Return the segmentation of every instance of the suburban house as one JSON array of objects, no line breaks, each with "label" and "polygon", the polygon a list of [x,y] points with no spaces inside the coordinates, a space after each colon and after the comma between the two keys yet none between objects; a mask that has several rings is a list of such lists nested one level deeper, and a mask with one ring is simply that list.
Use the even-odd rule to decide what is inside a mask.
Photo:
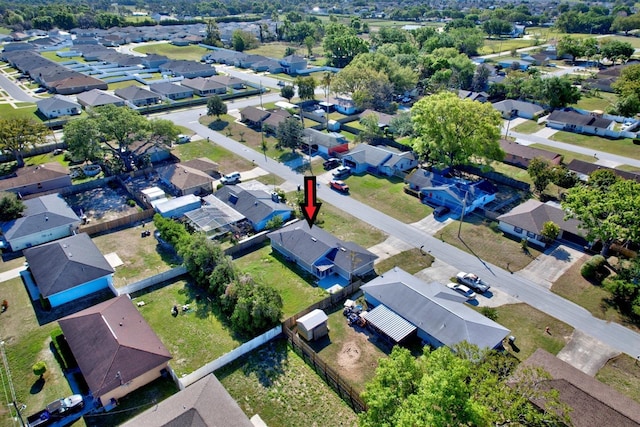
[{"label": "suburban house", "polygon": [[352,171],[358,174],[368,172],[377,175],[393,176],[397,172],[404,173],[418,166],[418,160],[412,151],[407,151],[403,152],[390,147],[375,146],[366,144],[359,144],[357,147],[346,154],[341,158],[344,165],[350,167]]},{"label": "suburban house", "polygon": [[250,126],[260,128],[263,122],[268,118],[271,113],[253,106],[249,106],[240,110],[241,121],[246,123]]},{"label": "suburban house", "polygon": [[39,295],[32,295],[32,299],[36,300],[40,296],[49,302],[53,308],[110,287],[114,270],[87,234],[80,233],[62,239],[25,249],[24,254],[33,282],[39,291]]},{"label": "suburban house", "polygon": [[615,122],[595,114],[582,114],[572,111],[554,110],[547,118],[547,126],[555,129],[573,132],[605,136],[608,130],[613,130]]},{"label": "suburban house", "polygon": [[72,185],[71,179],[68,170],[58,162],[51,162],[34,166],[26,166],[22,168],[18,168],[14,173],[6,178],[0,179],[0,191],[9,191],[23,196],[61,189]]},{"label": "suburban house", "polygon": [[217,75],[210,78],[210,80],[224,85],[228,89],[238,90],[245,89],[247,83],[246,81],[236,77],[228,75]]},{"label": "suburban house", "polygon": [[157,68],[164,63],[171,61],[167,56],[155,54],[147,54],[146,56],[141,58],[143,65],[148,68]]},{"label": "suburban house", "polygon": [[183,86],[168,82],[162,82],[160,83],[149,84],[149,89],[154,92],[166,99],[175,100],[193,97],[194,90]]},{"label": "suburban house", "polygon": [[158,175],[162,182],[174,190],[176,195],[183,195],[199,193],[211,193],[213,190],[213,184],[215,180],[212,176],[217,173],[218,165],[208,159],[199,158],[190,161],[168,165],[157,168]]},{"label": "suburban house", "polygon": [[590,174],[597,170],[608,170],[620,177],[626,179],[631,179],[640,182],[640,173],[625,171],[595,164],[576,159],[573,159],[567,166],[568,169],[573,172],[583,181],[588,181]]},{"label": "suburban house", "polygon": [[208,64],[204,64],[199,62],[187,60],[175,60],[163,63],[158,68],[162,73],[169,74],[176,76],[181,76],[185,78],[208,77],[212,76],[216,74],[215,68]]},{"label": "suburban house", "polygon": [[504,59],[497,62],[502,68],[509,69],[514,69],[523,71],[527,71],[529,67],[533,65],[532,61],[528,61],[523,59]]},{"label": "suburban house", "polygon": [[147,155],[150,163],[156,163],[171,159],[171,147],[163,142],[138,139],[130,144],[127,148],[128,151],[139,158]]},{"label": "suburban house", "polygon": [[545,150],[523,145],[513,141],[504,139],[500,139],[499,143],[501,148],[505,153],[505,156],[502,162],[522,168],[528,168],[530,161],[536,158],[541,158],[546,160],[553,165],[560,165],[562,161],[562,156],[559,154]]},{"label": "suburban house", "polygon": [[204,96],[202,97],[210,96],[218,94],[225,94],[227,91],[227,87],[211,78],[196,77],[192,79],[186,79],[181,82],[181,85],[186,88],[192,89],[198,96]]},{"label": "suburban house", "polygon": [[524,101],[509,99],[492,103],[493,108],[500,112],[503,118],[508,119],[515,117],[519,117],[529,119],[537,119],[545,114],[545,108],[536,104]]},{"label": "suburban house", "polygon": [[94,77],[88,76],[79,73],[75,76],[69,77],[51,84],[50,87],[52,89],[57,93],[66,95],[71,94],[75,94],[95,89],[106,90],[108,89],[108,85],[103,81]]},{"label": "suburban house", "polygon": [[360,122],[364,118],[371,115],[376,115],[378,122],[378,127],[381,129],[387,128],[390,124],[394,116],[389,114],[384,113],[375,111],[376,110],[367,109],[360,114]]},{"label": "suburban house", "polygon": [[355,102],[352,97],[348,94],[336,94],[335,97],[330,97],[326,102],[333,106],[334,109],[340,113],[346,115],[351,115],[355,114],[358,110],[356,106]]},{"label": "suburban house", "polygon": [[278,74],[283,72],[283,68],[280,62],[274,59],[268,58],[267,59],[253,63],[250,68],[256,72],[268,72],[272,74]]},{"label": "suburban house", "polygon": [[202,198],[204,204],[199,207],[184,214],[186,221],[192,226],[194,230],[205,233],[210,238],[214,238],[234,230],[237,224],[246,219],[243,215],[219,199],[212,195],[208,195]]},{"label": "suburban house", "polygon": [[71,235],[80,226],[80,219],[59,194],[52,194],[23,201],[25,208],[22,216],[14,220],[1,223],[2,237],[12,250],[16,251],[35,246]]},{"label": "suburban house", "polygon": [[301,143],[310,147],[311,151],[316,152],[325,157],[333,157],[338,154],[347,152],[349,149],[349,142],[342,134],[333,132],[329,133],[310,128],[305,128],[303,132],[303,139]]},{"label": "suburban house", "polygon": [[437,206],[445,206],[457,213],[462,213],[463,209],[465,215],[471,212],[477,208],[481,208],[495,199],[497,191],[493,185],[486,180],[482,180],[474,182],[459,178],[446,176],[436,172],[418,168],[405,179],[410,189],[420,194],[420,198],[424,203]]},{"label": "suburban house", "polygon": [[98,89],[94,89],[92,90],[80,93],[76,96],[78,103],[85,107],[97,107],[105,105],[114,105],[120,107],[124,106],[124,101],[120,98]]},{"label": "suburban house", "polygon": [[329,334],[328,323],[328,317],[324,311],[320,309],[315,309],[296,320],[297,330],[298,334],[308,341],[314,341]]},{"label": "suburban house", "polygon": [[487,102],[489,98],[489,94],[487,92],[481,91],[483,92],[478,92],[463,90],[459,89],[461,90],[458,90],[458,97],[461,99],[468,99],[474,101],[483,102],[481,103]]},{"label": "suburban house", "polygon": [[157,200],[152,204],[156,212],[165,218],[179,218],[191,211],[197,209],[201,206],[201,199],[193,194],[188,194],[186,195],[168,199],[166,198]]},{"label": "suburban house", "polygon": [[299,71],[307,69],[307,60],[300,56],[293,54],[283,58],[279,61],[282,66],[283,72],[290,75],[296,75]]},{"label": "suburban house", "polygon": [[137,107],[156,104],[160,102],[160,96],[148,90],[141,87],[134,85],[132,85],[127,87],[114,90],[115,95],[129,102]]},{"label": "suburban house", "polygon": [[[558,393],[559,401],[573,409],[568,414],[571,426],[580,427],[604,426],[637,427],[640,423],[640,405],[635,401],[623,395],[611,387],[601,382],[548,352],[543,349],[537,349],[532,355],[521,363],[515,375],[517,379],[518,370],[529,368],[541,368],[551,376],[551,378],[540,381],[536,385],[545,391],[554,391]],[[547,407],[542,399],[535,399],[531,402],[542,410],[554,410]]]},{"label": "suburban house", "polygon": [[356,276],[366,276],[374,271],[374,262],[378,257],[364,248],[352,242],[344,242],[317,226],[310,228],[306,222],[301,221],[272,232],[268,236],[271,242],[272,249],[280,253],[288,260],[292,260],[296,265],[319,279],[337,275],[348,282]]},{"label": "suburban house", "polygon": [[503,339],[510,333],[508,329],[477,312],[464,303],[467,298],[439,283],[427,283],[399,268],[395,267],[365,284],[361,288],[365,295],[365,299],[369,308],[376,307],[366,313],[365,319],[368,325],[394,343],[401,343],[414,335],[433,347],[447,346],[451,347],[464,341],[476,345],[481,348],[501,348]]},{"label": "suburban house", "polygon": [[139,312],[127,295],[122,295],[58,320],[60,327],[93,397],[105,407],[112,408],[120,398],[160,377],[167,368],[171,356],[169,352]]},{"label": "suburban house", "polygon": [[580,229],[580,221],[573,219],[565,219],[566,214],[564,210],[556,204],[551,202],[543,203],[534,199],[530,199],[525,202],[515,207],[508,212],[498,217],[499,227],[502,231],[511,235],[519,239],[525,239],[531,243],[541,246],[546,246],[546,241],[542,234],[544,223],[550,221],[560,227],[560,232],[557,239],[569,241],[584,246],[587,242],[582,235],[586,232]]},{"label": "suburban house", "polygon": [[171,427],[175,426],[188,427],[255,427],[236,402],[229,394],[213,373],[190,385],[183,390],[162,401],[121,425],[121,427]]},{"label": "suburban house", "polygon": [[253,64],[267,60],[268,58],[264,56],[255,54],[241,54],[235,57],[234,66],[247,69],[252,67]]},{"label": "suburban house", "polygon": [[269,193],[261,184],[256,181],[251,181],[238,185],[225,185],[213,194],[215,197],[234,209],[248,220],[255,231],[261,231],[265,229],[268,222],[277,217],[279,217],[284,223],[293,216],[293,209],[285,203],[281,201],[277,193]]},{"label": "suburban house", "polygon": [[37,101],[36,104],[38,108],[38,111],[48,119],[51,119],[64,116],[79,115],[82,110],[80,104],[63,95],[55,95],[52,97]]},{"label": "suburban house", "polygon": [[263,122],[263,128],[264,132],[269,133],[276,134],[279,125],[292,116],[287,110],[277,109],[278,110],[269,111],[270,115]]}]

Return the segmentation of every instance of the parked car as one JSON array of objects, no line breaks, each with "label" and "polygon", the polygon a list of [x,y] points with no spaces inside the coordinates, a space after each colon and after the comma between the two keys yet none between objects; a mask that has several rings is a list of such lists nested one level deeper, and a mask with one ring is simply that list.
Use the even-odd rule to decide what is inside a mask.
[{"label": "parked car", "polygon": [[444,206],[439,206],[434,209],[433,214],[436,218],[443,216],[450,212],[450,210],[448,207]]},{"label": "parked car", "polygon": [[227,185],[231,185],[236,184],[240,182],[240,173],[238,172],[234,172],[225,175],[221,178],[220,182],[223,184]]},{"label": "parked car", "polygon": [[476,293],[474,292],[466,286],[461,284],[453,283],[448,283],[447,286],[448,287],[460,293],[466,297],[468,299],[475,299],[476,297]]},{"label": "parked car", "polygon": [[177,142],[180,143],[186,143],[191,141],[191,136],[183,134],[179,134],[177,138]]},{"label": "parked car", "polygon": [[476,275],[472,273],[459,272],[456,276],[458,283],[465,285],[474,290],[478,292],[483,293],[489,290],[491,287]]},{"label": "parked car", "polygon": [[324,162],[323,165],[324,169],[326,170],[330,170],[335,168],[339,166],[340,164],[340,160],[336,158],[330,158]]},{"label": "parked car", "polygon": [[344,178],[350,175],[351,171],[351,168],[346,166],[341,166],[334,170],[332,174],[334,178],[339,179]]},{"label": "parked car", "polygon": [[338,180],[331,180],[329,184],[331,188],[340,192],[347,193],[349,192],[349,187],[344,181]]},{"label": "parked car", "polygon": [[76,412],[82,409],[84,405],[84,402],[82,396],[78,394],[76,394],[65,398],[59,399],[49,404],[46,409],[53,415],[61,415]]}]

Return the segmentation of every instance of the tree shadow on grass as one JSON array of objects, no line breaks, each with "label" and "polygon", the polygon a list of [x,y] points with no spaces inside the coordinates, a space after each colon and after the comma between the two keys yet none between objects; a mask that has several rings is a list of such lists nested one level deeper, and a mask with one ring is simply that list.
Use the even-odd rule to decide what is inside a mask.
[{"label": "tree shadow on grass", "polygon": [[246,377],[255,376],[259,383],[265,387],[270,387],[276,383],[279,377],[284,374],[288,364],[287,345],[285,339],[279,339],[271,341],[263,346],[245,356],[243,356],[224,368],[215,372],[216,377],[221,381],[226,377],[239,369]]},{"label": "tree shadow on grass", "polygon": [[225,129],[229,124],[229,122],[224,120],[215,120],[208,125],[209,129],[216,131],[221,131]]},{"label": "tree shadow on grass", "polygon": [[43,388],[45,384],[45,379],[41,377],[36,380],[32,385],[30,389],[30,394],[34,395],[37,394],[42,391]]}]

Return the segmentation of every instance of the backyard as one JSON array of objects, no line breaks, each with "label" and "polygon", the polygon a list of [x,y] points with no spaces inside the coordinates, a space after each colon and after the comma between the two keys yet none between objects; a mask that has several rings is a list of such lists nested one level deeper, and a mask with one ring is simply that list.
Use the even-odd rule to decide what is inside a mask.
[{"label": "backyard", "polygon": [[134,201],[131,207],[128,202],[131,198],[127,191],[118,185],[116,181],[111,181],[112,185],[107,184],[91,189],[65,196],[65,199],[69,205],[79,216],[86,215],[89,220],[94,223],[106,222],[111,220],[128,216],[141,210]]},{"label": "backyard", "polygon": [[230,394],[238,403],[245,413],[250,417],[257,413],[267,425],[284,427],[333,426],[357,426],[357,420],[354,412],[282,339],[270,343],[214,373]]},{"label": "backyard", "polygon": [[177,46],[167,43],[159,43],[155,44],[149,44],[133,49],[134,51],[145,54],[152,54],[165,55],[171,59],[180,60],[187,60],[200,61],[203,55],[207,53],[207,49],[196,45],[184,46]]},{"label": "backyard", "polygon": [[545,128],[545,124],[539,124],[533,120],[528,120],[510,129],[513,130],[511,131],[528,134],[532,134],[540,130]]},{"label": "backyard", "polygon": [[412,223],[420,220],[432,213],[433,209],[426,205],[421,203],[418,199],[404,193],[404,183],[400,178],[392,177],[378,177],[368,174],[362,175],[352,175],[345,179],[350,188],[350,196],[359,201],[375,208],[386,214],[406,223]]},{"label": "backyard", "polygon": [[640,370],[637,360],[625,354],[621,354],[609,360],[599,371],[596,375],[596,379],[608,385],[628,397],[640,403]]},{"label": "backyard", "polygon": [[472,214],[465,217],[458,238],[459,221],[454,221],[433,236],[466,252],[470,253],[483,260],[502,268],[507,268],[511,271],[518,271],[525,267],[542,252],[532,247],[523,250],[519,241],[512,240],[495,227],[495,230],[489,226],[489,222],[478,215]]},{"label": "backyard", "polygon": [[[144,302],[144,306],[137,308],[165,345],[173,357],[170,365],[179,377],[192,372],[210,361],[214,360],[237,347],[243,343],[242,339],[235,336],[221,320],[227,318],[218,309],[206,292],[195,287],[186,280],[177,280],[168,285],[152,288],[133,294],[134,302]],[[185,311],[180,310],[177,316],[171,316],[171,310],[174,305],[181,307],[188,304],[189,308]]]}]

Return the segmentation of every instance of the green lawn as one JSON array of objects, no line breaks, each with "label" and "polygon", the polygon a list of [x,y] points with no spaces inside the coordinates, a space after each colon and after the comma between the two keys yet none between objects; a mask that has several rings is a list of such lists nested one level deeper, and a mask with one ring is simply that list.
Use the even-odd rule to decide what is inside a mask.
[{"label": "green lawn", "polygon": [[550,139],[592,149],[635,159],[640,159],[640,150],[638,146],[633,144],[633,140],[628,138],[620,139],[609,139],[593,135],[587,135],[570,132],[560,131],[550,137]]},{"label": "green lawn", "polygon": [[622,354],[609,360],[605,365],[596,375],[596,379],[608,385],[624,395],[640,403],[640,370],[637,360],[625,354]]},{"label": "green lawn", "polygon": [[522,269],[542,252],[529,246],[528,252],[523,251],[519,243],[503,235],[501,231],[494,231],[488,226],[487,221],[477,215],[466,215],[461,228],[460,238],[458,237],[459,221],[454,221],[438,232],[434,236],[466,252],[473,254],[483,260],[506,269],[508,264],[511,271],[517,271]]},{"label": "green lawn", "polygon": [[[0,299],[8,301],[9,305],[8,310],[0,315],[5,349],[18,404],[26,404],[25,417],[40,410],[46,405],[58,397],[71,395],[71,389],[50,347],[51,339],[50,335],[58,326],[56,321],[39,327],[32,304],[21,278],[15,278],[0,284]],[[45,361],[47,370],[41,382],[34,375],[31,368],[37,361]],[[0,415],[0,425],[16,425],[7,422],[7,415],[4,409]],[[6,386],[6,376],[2,367],[3,374],[0,380]],[[84,425],[81,420],[78,425]]]},{"label": "green lawn", "polygon": [[338,238],[345,241],[352,241],[366,248],[380,243],[386,239],[386,235],[379,230],[344,211],[325,202],[319,212],[316,224]]},{"label": "green lawn", "polygon": [[345,180],[350,187],[350,196],[359,201],[374,207],[384,213],[406,223],[417,222],[433,212],[431,207],[421,203],[418,199],[404,193],[403,189],[405,185],[401,179],[394,177],[378,177],[368,174],[360,176],[352,175]]},{"label": "green lawn", "polygon": [[527,120],[527,121],[516,126],[510,129],[513,130],[511,131],[528,134],[532,134],[546,127],[544,124],[539,124],[533,120]]},{"label": "green lawn", "polygon": [[[505,344],[506,350],[522,362],[540,347],[555,355],[565,346],[572,334],[574,328],[526,304],[521,303],[504,305],[496,307],[498,323],[511,330],[510,335],[516,337],[515,347]],[[545,332],[545,327],[549,327],[550,333]]]},{"label": "green lawn", "polygon": [[557,153],[563,156],[563,163],[567,164],[571,162],[571,160],[576,159],[591,163],[595,161],[594,157],[592,156],[576,153],[572,151],[564,150],[542,144],[531,144],[530,147],[538,148],[541,149]]},{"label": "green lawn", "polygon": [[526,47],[534,46],[534,40],[519,38],[509,39],[511,38],[504,38],[502,39],[485,39],[483,46],[479,49],[478,53],[481,55],[491,54],[501,52],[508,52],[514,49],[518,49]]},{"label": "green lawn", "polygon": [[132,79],[131,80],[121,81],[122,82],[109,83],[108,86],[108,90],[112,90],[111,91],[124,88],[131,86],[144,86],[143,84],[136,80]]},{"label": "green lawn", "polygon": [[134,49],[134,51],[147,54],[152,54],[165,55],[171,59],[180,60],[189,60],[200,61],[203,55],[209,51],[202,47],[194,45],[186,46],[177,46],[167,43],[160,43],[158,44],[152,44],[139,47]]},{"label": "green lawn", "polygon": [[[103,254],[115,252],[125,264],[117,267],[114,276],[114,286],[119,287],[127,285],[167,270],[178,265],[178,259],[171,254],[161,249],[154,238],[140,238],[141,227],[131,227],[93,237],[93,241]],[[156,231],[152,221],[145,225],[145,230]]]},{"label": "green lawn", "polygon": [[[147,292],[143,291],[136,293],[134,302],[139,301],[144,301],[146,305],[137,308],[163,342],[173,357],[170,364],[179,377],[192,372],[210,361],[214,360],[242,344],[241,340],[220,320],[226,318],[210,300],[206,293],[198,289],[185,280],[178,280],[167,286]],[[180,307],[188,303],[191,309],[186,312],[180,311],[177,317],[171,316],[171,310],[174,305]]]},{"label": "green lawn", "polygon": [[329,387],[283,340],[276,340],[262,347],[215,373],[231,396],[236,400],[247,416],[260,415],[267,425],[283,427],[312,426],[357,426],[356,415],[346,403],[336,394]]},{"label": "green lawn", "polygon": [[183,144],[179,144],[174,147],[172,151],[181,161],[185,161],[200,157],[205,157],[215,161],[220,165],[220,170],[224,172],[228,172],[236,170],[241,171],[251,170],[252,166],[251,162],[232,153],[219,145],[204,139]]},{"label": "green lawn", "polygon": [[306,55],[307,51],[306,47],[293,44],[289,43],[279,42],[273,42],[260,45],[258,48],[245,51],[248,54],[252,54],[261,55],[277,59],[284,57],[287,47],[292,47],[296,50],[296,54],[302,56]]},{"label": "green lawn", "polygon": [[401,268],[410,274],[415,274],[424,269],[430,267],[434,260],[433,256],[427,253],[414,248],[400,253],[390,257],[376,264],[375,269],[378,274],[382,274],[397,266]]},{"label": "green lawn", "polygon": [[315,286],[313,278],[296,267],[293,263],[287,262],[280,256],[272,251],[268,243],[263,247],[237,259],[235,263],[241,272],[250,274],[256,282],[267,285],[277,290],[283,299],[283,318],[287,318],[299,312],[314,303],[321,300],[328,295],[323,289]]},{"label": "green lawn", "polygon": [[616,94],[612,93],[603,92],[599,92],[597,96],[591,97],[583,95],[577,103],[572,105],[577,108],[587,110],[589,111],[598,110],[606,111],[608,107],[612,105],[617,101],[618,97]]},{"label": "green lawn", "polygon": [[37,111],[37,107],[34,102],[33,104],[29,104],[20,108],[15,108],[9,104],[0,104],[0,117],[7,119],[11,119],[15,118],[24,117],[33,119],[37,121],[43,121],[34,113]]}]

